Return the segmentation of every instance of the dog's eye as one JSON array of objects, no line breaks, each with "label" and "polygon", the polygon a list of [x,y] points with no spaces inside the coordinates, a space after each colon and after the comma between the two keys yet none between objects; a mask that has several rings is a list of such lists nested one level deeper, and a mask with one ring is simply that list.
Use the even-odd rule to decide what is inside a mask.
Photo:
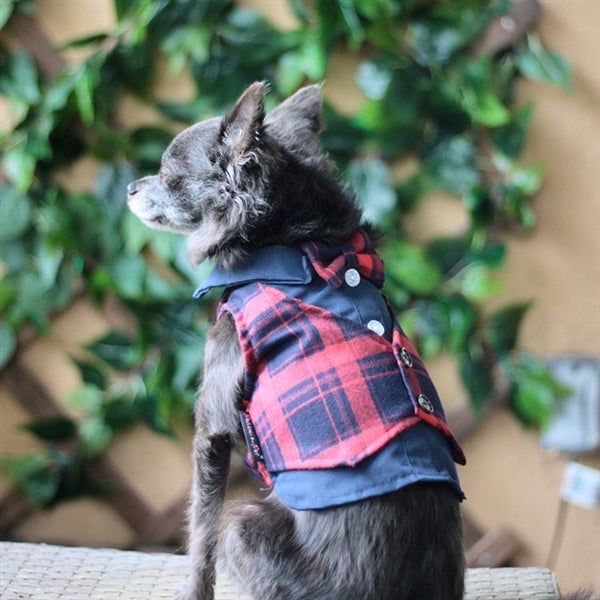
[{"label": "dog's eye", "polygon": [[160,180],[163,185],[169,188],[174,188],[178,187],[181,182],[182,178],[181,176],[168,175],[164,174],[160,174]]}]

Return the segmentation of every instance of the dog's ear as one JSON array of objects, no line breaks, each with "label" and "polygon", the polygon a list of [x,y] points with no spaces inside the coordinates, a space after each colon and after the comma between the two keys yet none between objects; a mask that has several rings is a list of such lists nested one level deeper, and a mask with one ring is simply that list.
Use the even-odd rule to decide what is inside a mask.
[{"label": "dog's ear", "polygon": [[320,85],[311,85],[301,89],[276,107],[273,111],[268,114],[265,120],[265,125],[268,131],[274,138],[291,152],[301,158],[309,159],[314,158],[316,154],[320,155],[318,138],[321,128],[321,113],[322,97]]},{"label": "dog's ear", "polygon": [[241,157],[253,148],[260,140],[262,134],[264,115],[264,97],[267,87],[266,82],[255,82],[245,90],[229,113],[222,120],[219,137],[222,144],[229,149],[232,156],[237,159]]}]

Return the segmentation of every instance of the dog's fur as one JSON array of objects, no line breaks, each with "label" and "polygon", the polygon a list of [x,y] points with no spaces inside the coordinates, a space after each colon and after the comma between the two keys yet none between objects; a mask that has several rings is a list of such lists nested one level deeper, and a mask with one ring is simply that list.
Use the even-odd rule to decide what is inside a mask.
[{"label": "dog's fur", "polygon": [[[421,484],[357,503],[315,511],[293,511],[274,498],[234,506],[221,515],[231,450],[241,442],[238,418],[243,361],[233,320],[225,313],[212,328],[206,345],[204,375],[195,411],[196,433],[193,454],[195,472],[191,497],[189,550],[192,560],[192,579],[180,598],[187,600],[212,600],[217,554],[224,565],[257,600],[460,600],[463,595],[463,555],[461,522],[457,492],[446,484]],[[321,96],[319,86],[305,87],[265,116],[263,103],[266,85],[257,82],[248,88],[228,115],[199,123],[177,135],[164,154],[160,174],[135,181],[128,187],[130,209],[147,225],[190,235],[190,256],[195,263],[208,257],[219,267],[229,268],[243,261],[249,250],[272,244],[296,244],[304,241],[345,242],[361,222],[361,213],[351,194],[337,182],[336,173],[319,148],[318,137],[321,125]]]}]

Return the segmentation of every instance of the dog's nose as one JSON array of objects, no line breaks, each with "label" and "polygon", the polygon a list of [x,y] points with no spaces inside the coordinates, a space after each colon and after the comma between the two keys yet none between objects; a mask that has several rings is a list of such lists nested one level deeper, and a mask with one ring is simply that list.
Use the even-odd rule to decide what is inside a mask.
[{"label": "dog's nose", "polygon": [[138,190],[137,186],[137,182],[133,182],[129,183],[127,187],[127,192],[129,196],[132,196],[136,194]]}]

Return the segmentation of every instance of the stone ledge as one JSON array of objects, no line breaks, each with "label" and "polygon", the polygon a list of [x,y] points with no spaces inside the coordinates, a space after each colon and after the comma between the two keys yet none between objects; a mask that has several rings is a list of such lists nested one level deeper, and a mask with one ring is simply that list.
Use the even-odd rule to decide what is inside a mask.
[{"label": "stone ledge", "polygon": [[[167,554],[153,554],[106,549],[74,548],[40,544],[0,542],[0,597],[5,600],[170,600],[186,577],[189,563],[187,557]],[[546,568],[501,568],[497,569],[467,569],[465,600],[558,600],[560,596],[554,574]],[[253,600],[227,580],[219,578],[217,583],[216,600]]]}]

